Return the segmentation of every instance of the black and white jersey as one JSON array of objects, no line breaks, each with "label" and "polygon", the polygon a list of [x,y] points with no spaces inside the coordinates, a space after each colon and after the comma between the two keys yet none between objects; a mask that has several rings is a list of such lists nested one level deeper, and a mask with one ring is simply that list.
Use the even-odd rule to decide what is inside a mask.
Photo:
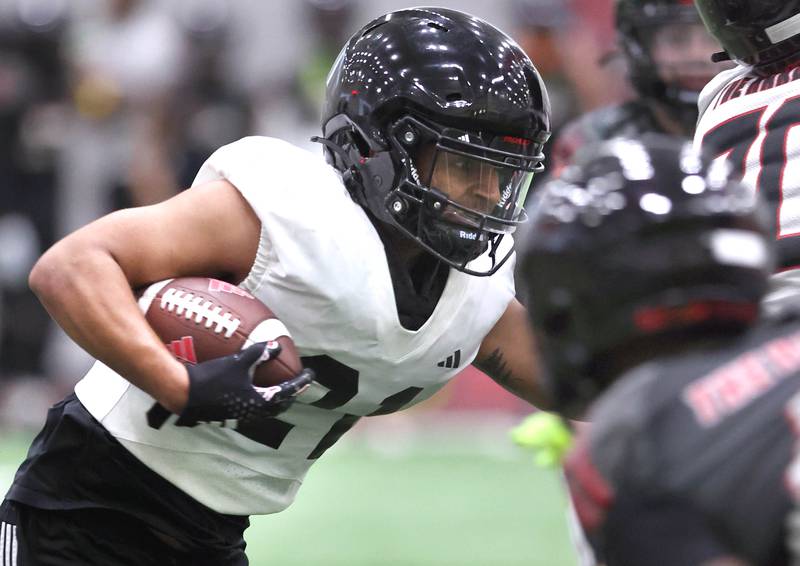
[{"label": "black and white jersey", "polygon": [[583,527],[608,566],[691,566],[715,557],[733,555],[757,565],[789,564],[787,521],[797,497],[800,477],[791,462],[797,452],[800,427],[800,321],[769,322],[719,347],[702,347],[684,355],[661,359],[636,368],[617,381],[594,405],[589,416],[591,424],[581,432],[565,466],[570,490]]},{"label": "black and white jersey", "polygon": [[775,231],[780,269],[773,279],[773,288],[765,301],[768,306],[800,302],[800,128],[796,127],[800,122],[800,66],[762,78],[753,74],[749,67],[740,66],[719,74],[702,91],[699,102],[700,115],[694,141],[696,147],[728,162],[745,182],[761,193],[772,210],[776,222]]},{"label": "black and white jersey", "polygon": [[[144,416],[155,400],[101,363],[97,363],[76,387],[77,396],[96,420],[145,465],[204,505],[220,513],[244,515],[278,512],[291,503],[310,465],[362,416],[382,415],[408,407],[432,395],[474,359],[482,341],[506,309],[514,294],[512,260],[490,277],[473,277],[452,269],[432,316],[415,332],[400,324],[383,243],[363,209],[352,201],[337,172],[316,155],[274,138],[248,137],[217,150],[201,168],[194,185],[225,178],[239,190],[261,220],[262,228],[256,260],[242,287],[268,305],[289,329],[305,365],[314,369],[318,378],[288,411],[272,421],[269,440],[262,445],[231,430],[208,424],[190,428],[168,425],[158,430],[148,427]],[[486,254],[473,261],[476,269],[491,259]]]}]

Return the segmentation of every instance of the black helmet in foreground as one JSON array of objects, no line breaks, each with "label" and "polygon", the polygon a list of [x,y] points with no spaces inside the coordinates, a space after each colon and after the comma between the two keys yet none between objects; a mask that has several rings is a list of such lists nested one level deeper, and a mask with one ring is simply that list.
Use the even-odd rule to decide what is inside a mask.
[{"label": "black helmet in foreground", "polygon": [[761,74],[770,74],[781,70],[788,65],[800,59],[800,0],[695,0],[696,6],[708,30],[717,38],[725,52],[716,56],[718,60],[729,58],[747,65],[753,65],[755,70]]},{"label": "black helmet in foreground", "polygon": [[[526,217],[522,205],[534,174],[543,169],[543,145],[549,136],[549,100],[539,73],[521,48],[500,30],[469,14],[441,8],[416,8],[390,13],[367,24],[348,41],[335,62],[327,80],[326,100],[322,118],[323,138],[314,138],[326,146],[326,159],[341,172],[351,196],[375,218],[396,228],[428,251],[459,270],[476,275],[491,275],[514,251],[511,245],[500,246]],[[479,268],[467,264],[488,250],[490,259]]]},{"label": "black helmet in foreground", "polygon": [[529,225],[521,241],[521,275],[527,290],[527,304],[545,368],[546,381],[558,410],[570,416],[580,415],[591,400],[619,375],[619,355],[650,351],[670,340],[685,340],[718,332],[739,332],[755,320],[773,265],[772,239],[768,218],[753,191],[730,177],[725,162],[712,165],[693,151],[688,141],[652,134],[639,140],[617,139],[584,148],[560,178],[539,189]]}]

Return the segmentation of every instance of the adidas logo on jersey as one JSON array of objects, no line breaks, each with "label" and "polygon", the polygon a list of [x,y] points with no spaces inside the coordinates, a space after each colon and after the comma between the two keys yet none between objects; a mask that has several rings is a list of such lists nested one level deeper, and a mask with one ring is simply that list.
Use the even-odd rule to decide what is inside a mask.
[{"label": "adidas logo on jersey", "polygon": [[461,350],[459,349],[445,359],[437,364],[438,367],[453,368],[453,369],[458,368],[460,363],[461,357]]}]

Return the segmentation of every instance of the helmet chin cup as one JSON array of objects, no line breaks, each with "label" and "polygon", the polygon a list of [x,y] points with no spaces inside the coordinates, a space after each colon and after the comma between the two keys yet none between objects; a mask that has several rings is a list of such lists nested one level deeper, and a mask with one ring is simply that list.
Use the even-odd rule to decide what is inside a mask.
[{"label": "helmet chin cup", "polygon": [[462,227],[436,219],[425,223],[421,236],[421,241],[433,250],[446,257],[455,264],[464,266],[481,255],[488,249],[489,241],[477,230],[467,227]]}]

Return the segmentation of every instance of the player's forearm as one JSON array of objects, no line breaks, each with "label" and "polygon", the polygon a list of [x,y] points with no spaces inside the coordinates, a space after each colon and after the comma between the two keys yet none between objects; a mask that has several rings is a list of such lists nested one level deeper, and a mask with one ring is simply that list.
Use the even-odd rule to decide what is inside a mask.
[{"label": "player's forearm", "polygon": [[508,360],[504,351],[500,348],[496,348],[489,354],[475,360],[472,364],[491,378],[505,389],[542,410],[550,410],[550,403],[531,367],[526,368],[526,373],[522,374],[513,370],[512,365]]},{"label": "player's forearm", "polygon": [[507,390],[543,410],[550,410],[551,402],[541,383],[540,368],[535,346],[535,338],[528,322],[527,311],[517,300],[513,298],[504,313],[483,341],[473,364]]},{"label": "player's forearm", "polygon": [[29,279],[30,286],[50,314],[72,339],[89,353],[156,398],[169,410],[180,410],[188,394],[188,378],[185,368],[169,354],[145,320],[139,309],[123,271],[108,252],[85,242],[71,240],[67,238],[50,249],[35,265]]}]

